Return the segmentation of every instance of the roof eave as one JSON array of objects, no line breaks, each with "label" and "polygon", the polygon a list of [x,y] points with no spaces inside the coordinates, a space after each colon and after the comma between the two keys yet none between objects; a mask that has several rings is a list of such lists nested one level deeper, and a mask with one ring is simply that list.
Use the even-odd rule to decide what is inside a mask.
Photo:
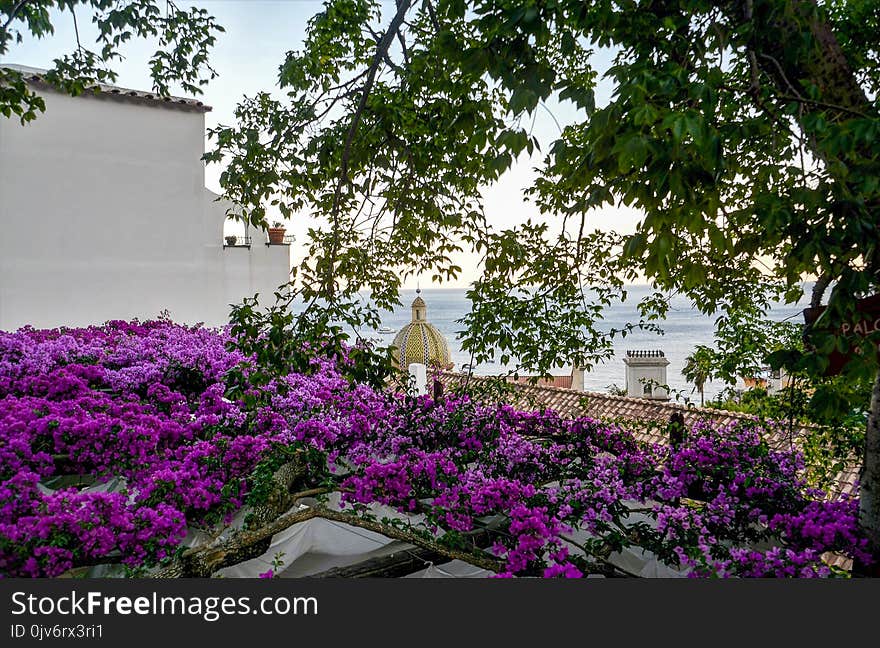
[{"label": "roof eave", "polygon": [[[96,84],[86,88],[86,92],[78,96],[88,96],[118,100],[128,102],[193,112],[206,113],[212,111],[212,107],[196,99],[172,96],[164,96],[157,93],[136,90],[105,84]],[[56,92],[61,92],[58,88],[46,81],[42,74],[16,66],[2,66],[21,72],[24,80],[33,85]]]}]

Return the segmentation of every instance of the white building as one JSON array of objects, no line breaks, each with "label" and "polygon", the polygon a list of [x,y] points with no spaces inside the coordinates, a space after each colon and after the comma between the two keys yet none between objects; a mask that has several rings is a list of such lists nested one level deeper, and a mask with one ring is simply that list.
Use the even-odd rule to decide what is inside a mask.
[{"label": "white building", "polygon": [[252,239],[238,238],[234,247],[225,245],[226,206],[204,187],[205,113],[211,108],[195,100],[161,98],[152,94],[102,85],[100,92],[73,97],[53,91],[39,80],[39,70],[19,67],[46,101],[46,112],[23,127],[17,119],[0,118],[0,330],[10,330],[28,324],[38,327],[99,323],[108,319],[151,318],[166,309],[175,321],[216,325],[226,322],[231,304],[259,292],[263,303],[270,303],[277,288],[288,281],[290,269],[290,245],[268,245],[265,232],[252,233]]},{"label": "white building", "polygon": [[777,394],[791,385],[792,381],[791,376],[786,373],[784,369],[773,369],[769,367],[763,367],[754,375],[743,379],[743,383],[746,390],[755,388],[764,389],[769,395],[773,395]]}]

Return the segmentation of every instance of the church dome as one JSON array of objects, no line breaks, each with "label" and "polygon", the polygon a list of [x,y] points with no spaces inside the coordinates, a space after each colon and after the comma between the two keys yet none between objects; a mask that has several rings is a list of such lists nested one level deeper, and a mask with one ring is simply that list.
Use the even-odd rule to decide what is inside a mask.
[{"label": "church dome", "polygon": [[428,322],[426,316],[427,307],[423,299],[418,295],[412,303],[412,320],[397,333],[392,344],[395,363],[402,369],[406,370],[411,363],[420,363],[445,369],[452,367],[450,351],[446,339],[435,326]]}]

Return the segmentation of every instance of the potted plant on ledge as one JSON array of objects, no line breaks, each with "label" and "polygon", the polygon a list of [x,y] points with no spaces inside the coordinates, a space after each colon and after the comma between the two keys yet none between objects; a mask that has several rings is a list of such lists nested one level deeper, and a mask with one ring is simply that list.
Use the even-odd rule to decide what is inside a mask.
[{"label": "potted plant on ledge", "polygon": [[282,223],[275,221],[268,230],[269,244],[280,245],[284,243],[284,238],[286,229]]},{"label": "potted plant on ledge", "polygon": [[235,246],[237,241],[237,237],[233,235],[226,235],[225,238],[226,246],[231,247]]}]

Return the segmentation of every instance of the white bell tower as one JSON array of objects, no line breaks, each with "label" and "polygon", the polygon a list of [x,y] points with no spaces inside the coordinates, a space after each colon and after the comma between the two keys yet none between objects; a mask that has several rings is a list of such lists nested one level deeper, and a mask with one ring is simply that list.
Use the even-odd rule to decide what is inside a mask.
[{"label": "white bell tower", "polygon": [[667,367],[669,363],[662,350],[628,350],[624,359],[626,367],[626,386],[627,396],[647,399],[668,401],[669,397],[668,390],[660,385],[667,385]]}]

